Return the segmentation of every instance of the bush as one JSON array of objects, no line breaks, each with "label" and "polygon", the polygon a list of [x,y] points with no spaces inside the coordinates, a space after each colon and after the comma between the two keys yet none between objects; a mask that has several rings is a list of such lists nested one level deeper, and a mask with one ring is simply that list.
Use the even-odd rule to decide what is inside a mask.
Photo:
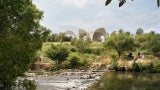
[{"label": "bush", "polygon": [[58,46],[51,45],[53,46],[46,52],[48,57],[52,59],[53,60],[55,60],[59,63],[57,64],[62,64],[60,63],[67,59],[67,57],[68,57],[70,52],[69,52],[68,48],[65,47],[60,45],[61,46],[56,45]]},{"label": "bush", "polygon": [[155,67],[156,71],[159,72],[160,72],[160,63],[158,63]]},{"label": "bush", "polygon": [[92,59],[88,56],[84,54],[83,55],[83,56],[75,54],[71,54],[68,59],[69,60],[64,62],[66,62],[64,66],[67,68],[74,69],[87,69],[90,65],[90,59]]},{"label": "bush", "polygon": [[73,46],[71,47],[70,48],[71,53],[72,52],[76,52],[77,50],[77,48]]},{"label": "bush", "polygon": [[70,65],[69,63],[70,68],[74,69],[77,68],[78,68],[82,65],[80,61],[80,57],[79,57],[76,55],[71,55],[69,58]]},{"label": "bush", "polygon": [[151,54],[150,51],[145,49],[146,50],[143,50],[142,49],[141,54],[146,55],[150,55]]},{"label": "bush", "polygon": [[116,70],[118,70],[118,64],[116,60],[114,58],[111,62],[111,69]]},{"label": "bush", "polygon": [[142,64],[139,64],[134,61],[133,66],[132,64],[132,69],[131,70],[135,72],[141,72],[143,67],[142,68]]},{"label": "bush", "polygon": [[98,55],[100,55],[103,51],[104,53],[103,48],[86,48],[83,50],[83,53],[93,54]]},{"label": "bush", "polygon": [[81,67],[79,67],[85,69],[89,67],[90,65],[89,61],[88,61],[85,59],[84,58],[81,62]]},{"label": "bush", "polygon": [[[159,69],[160,69],[160,65],[158,65],[154,67],[154,65],[151,63],[146,65],[143,65],[141,63],[135,63],[134,61],[133,65],[131,70],[135,72],[149,72],[149,73],[155,73],[158,72]],[[159,68],[159,69],[158,68]]]},{"label": "bush", "polygon": [[113,59],[118,58],[118,56],[117,52],[116,52],[113,50],[107,50],[105,51],[107,55],[107,56],[111,57]]},{"label": "bush", "polygon": [[133,57],[132,53],[128,53],[127,55],[123,55],[123,57],[121,58],[128,60],[133,60],[134,59],[134,55]]}]

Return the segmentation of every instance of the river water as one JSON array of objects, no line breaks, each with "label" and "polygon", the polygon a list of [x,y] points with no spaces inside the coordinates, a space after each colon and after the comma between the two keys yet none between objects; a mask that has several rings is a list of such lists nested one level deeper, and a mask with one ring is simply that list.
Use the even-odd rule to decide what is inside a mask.
[{"label": "river water", "polygon": [[108,72],[105,74],[104,75],[101,80],[97,82],[90,88],[87,90],[160,90],[160,74],[158,73],[138,73],[122,72]]}]

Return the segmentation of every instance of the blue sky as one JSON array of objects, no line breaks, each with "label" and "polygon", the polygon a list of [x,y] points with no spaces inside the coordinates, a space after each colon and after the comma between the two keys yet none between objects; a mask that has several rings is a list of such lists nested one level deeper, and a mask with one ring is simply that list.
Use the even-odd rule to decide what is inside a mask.
[{"label": "blue sky", "polygon": [[89,32],[92,31],[96,30],[98,28],[105,28],[107,32],[111,33],[112,31],[116,31],[120,29],[122,29],[125,31],[130,31],[131,33],[135,33],[138,28],[143,28],[145,32],[148,32],[152,30],[156,32],[160,33],[160,6],[158,9],[157,5],[156,0],[133,0],[135,1],[127,0],[126,4],[119,8],[118,5],[118,0],[112,0],[111,4],[107,5],[109,6],[104,6],[106,0],[33,0],[33,2],[40,10],[44,11],[44,16],[41,22],[42,25],[52,30],[52,33],[56,33],[63,32],[67,30],[71,30],[76,33],[77,33],[79,29],[83,29]]}]

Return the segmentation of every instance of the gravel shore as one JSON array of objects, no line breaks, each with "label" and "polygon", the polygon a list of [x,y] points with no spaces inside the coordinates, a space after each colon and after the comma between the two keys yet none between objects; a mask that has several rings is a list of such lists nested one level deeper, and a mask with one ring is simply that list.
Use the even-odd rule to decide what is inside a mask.
[{"label": "gravel shore", "polygon": [[88,87],[95,82],[100,79],[100,78],[103,74],[105,72],[94,72],[90,71],[84,72],[78,71],[80,72],[63,72],[59,74],[57,74],[50,76],[39,76],[31,77],[29,78],[35,80],[35,81],[37,84],[37,90],[86,90],[87,86]]}]

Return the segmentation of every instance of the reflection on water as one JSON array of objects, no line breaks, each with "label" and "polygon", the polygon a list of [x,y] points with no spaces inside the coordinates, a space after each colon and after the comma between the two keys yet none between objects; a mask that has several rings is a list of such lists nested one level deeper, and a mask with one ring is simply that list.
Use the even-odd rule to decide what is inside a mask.
[{"label": "reflection on water", "polygon": [[103,78],[99,81],[91,88],[88,90],[160,90],[160,74],[156,73],[136,73],[120,72],[108,72],[102,77]]}]

